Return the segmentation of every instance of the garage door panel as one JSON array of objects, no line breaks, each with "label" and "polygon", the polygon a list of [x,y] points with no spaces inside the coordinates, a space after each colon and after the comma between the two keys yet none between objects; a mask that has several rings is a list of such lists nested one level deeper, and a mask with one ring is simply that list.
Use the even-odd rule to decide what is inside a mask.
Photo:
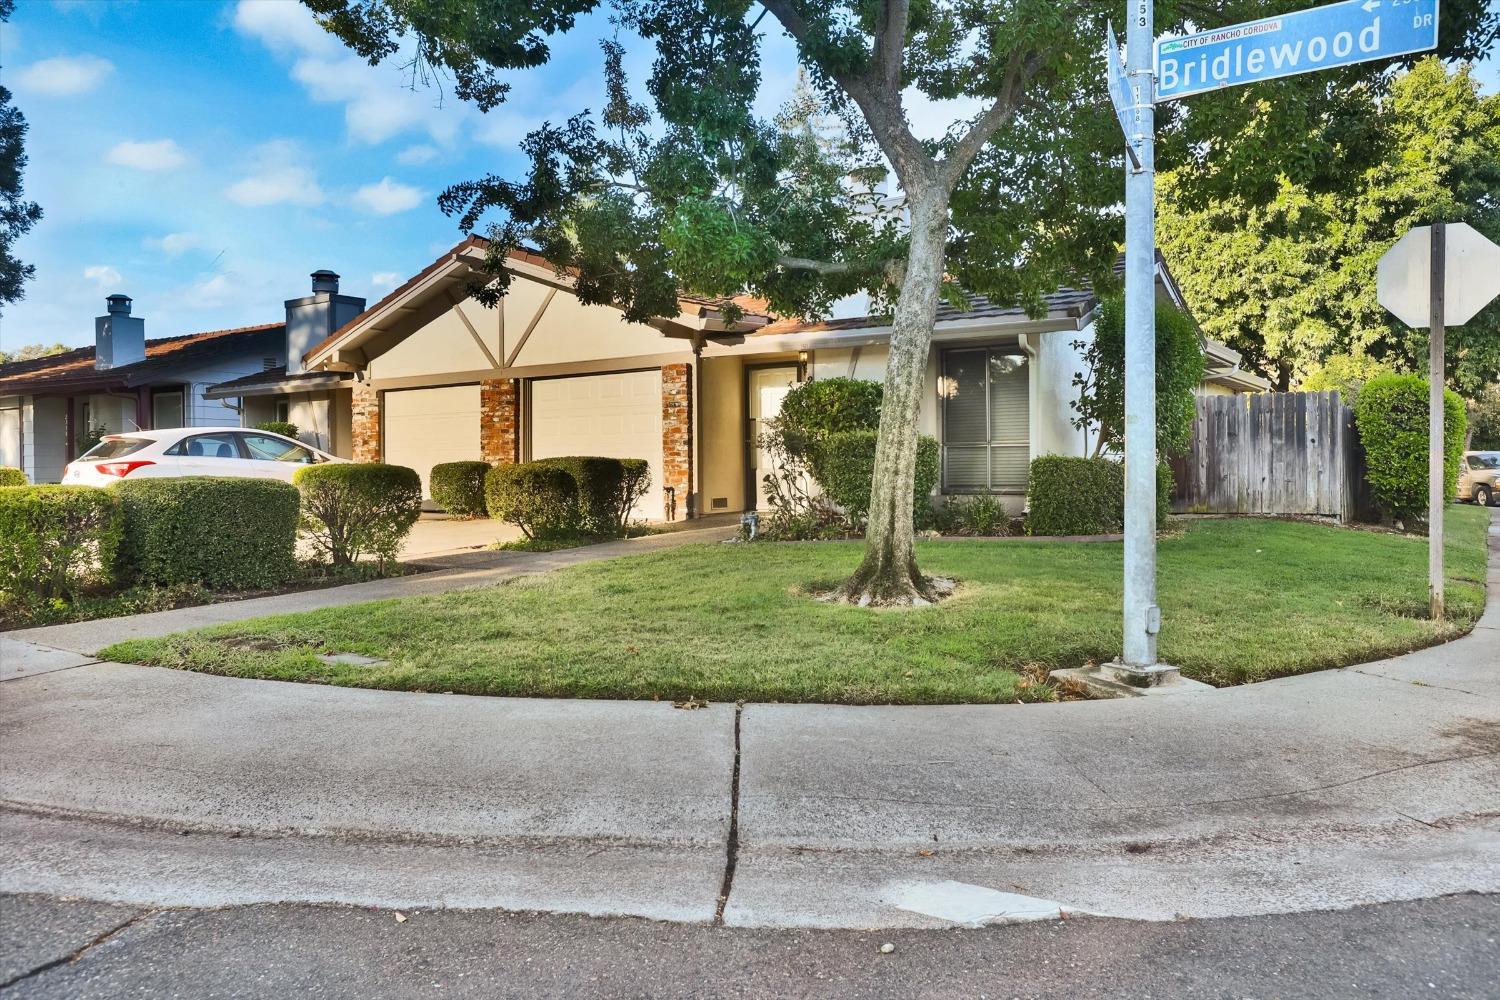
[{"label": "garage door panel", "polygon": [[441,388],[388,391],[383,396],[384,432],[384,460],[389,463],[411,467],[417,471],[422,480],[424,498],[430,496],[429,478],[432,466],[446,462],[481,460],[480,427],[480,387],[476,384]]},{"label": "garage door panel", "polygon": [[650,466],[653,486],[635,510],[635,516],[653,520],[662,519],[662,434],[660,370],[539,380],[531,384],[531,456],[537,458],[582,455],[645,459]]}]

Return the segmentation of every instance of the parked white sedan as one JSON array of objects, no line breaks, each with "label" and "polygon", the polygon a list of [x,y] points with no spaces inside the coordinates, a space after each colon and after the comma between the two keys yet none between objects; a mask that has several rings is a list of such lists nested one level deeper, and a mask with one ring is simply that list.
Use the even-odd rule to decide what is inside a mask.
[{"label": "parked white sedan", "polygon": [[289,482],[297,469],[305,465],[346,461],[279,434],[246,428],[228,427],[196,427],[111,434],[65,468],[62,483],[73,485],[108,486],[126,479],[196,476],[215,476],[278,479]]}]

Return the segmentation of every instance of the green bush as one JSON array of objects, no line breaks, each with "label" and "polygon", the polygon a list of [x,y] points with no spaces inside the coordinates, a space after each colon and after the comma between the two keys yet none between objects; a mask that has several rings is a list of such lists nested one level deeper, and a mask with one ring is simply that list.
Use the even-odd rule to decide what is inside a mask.
[{"label": "green bush", "polygon": [[23,471],[17,468],[0,466],[0,487],[28,486],[29,482]]},{"label": "green bush", "polygon": [[999,498],[991,495],[948,497],[943,506],[939,529],[945,534],[981,537],[1001,537],[1009,534],[1010,516]]},{"label": "green bush", "polygon": [[528,539],[554,539],[577,533],[580,517],[577,485],[572,474],[558,465],[543,460],[498,466],[490,470],[485,479],[485,500],[490,517],[519,527]]},{"label": "green bush", "polygon": [[260,430],[282,435],[296,440],[299,435],[299,429],[297,425],[288,421],[272,420],[257,422],[253,429]]},{"label": "green bush", "polygon": [[1027,492],[1027,533],[1033,535],[1087,535],[1116,533],[1122,529],[1124,504],[1124,471],[1121,463],[1105,458],[1085,458],[1049,455],[1036,458],[1030,463]]},{"label": "green bush", "polygon": [[60,598],[73,599],[89,584],[108,580],[113,570],[121,535],[120,498],[114,491],[89,487],[42,485],[0,489],[0,591],[46,599]]},{"label": "green bush", "polygon": [[1165,462],[1160,462],[1157,468],[1157,487],[1156,491],[1157,525],[1159,529],[1166,526],[1171,511],[1172,497],[1175,486],[1175,478],[1169,464]]},{"label": "green bush", "polygon": [[[855,526],[863,524],[869,512],[878,431],[872,429],[831,432],[820,439],[810,452],[810,470],[814,479],[828,497],[841,508]],[[924,435],[918,442],[913,502],[914,517],[929,506],[929,497],[938,480],[940,471],[940,449],[936,438]]]},{"label": "green bush", "polygon": [[[1367,457],[1367,477],[1375,504],[1391,519],[1406,520],[1425,517],[1428,504],[1428,380],[1416,375],[1384,375],[1366,381],[1359,394],[1355,410],[1357,428]],[[1444,494],[1451,497],[1456,487],[1458,468],[1467,431],[1467,419],[1463,401],[1452,390],[1444,390]]]},{"label": "green bush", "polygon": [[463,517],[477,517],[486,515],[484,488],[485,478],[491,467],[488,463],[480,461],[461,461],[439,464],[432,467],[429,477],[429,486],[432,498],[450,514]]},{"label": "green bush", "polygon": [[299,492],[289,484],[273,480],[217,477],[183,477],[123,481],[112,488],[120,497],[123,532],[117,560],[117,578],[124,583],[160,586],[195,584],[214,589],[248,589],[274,587],[297,575],[296,542],[299,514]]},{"label": "green bush", "polygon": [[844,377],[808,381],[792,389],[784,398],[776,422],[791,457],[804,462],[811,460],[811,450],[814,444],[832,434],[850,431],[873,430],[878,428],[883,390],[881,383]]},{"label": "green bush", "polygon": [[419,475],[410,468],[380,463],[335,463],[303,466],[295,472],[293,481],[302,495],[302,529],[317,551],[335,567],[348,567],[365,555],[373,555],[383,573],[397,560],[402,545],[421,513],[422,489]]}]

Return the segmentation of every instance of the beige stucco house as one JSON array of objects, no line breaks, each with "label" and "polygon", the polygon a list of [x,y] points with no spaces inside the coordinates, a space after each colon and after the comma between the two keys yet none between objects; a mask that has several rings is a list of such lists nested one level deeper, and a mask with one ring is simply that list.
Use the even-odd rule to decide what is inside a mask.
[{"label": "beige stucco house", "polygon": [[[288,370],[214,387],[213,395],[239,395],[247,422],[274,411],[300,424],[298,414],[329,414],[334,451],[361,460],[380,460],[414,467],[424,478],[436,463],[468,459],[499,463],[575,454],[646,458],[656,485],[639,512],[649,519],[673,520],[756,508],[764,457],[754,445],[761,422],[774,415],[787,388],[809,378],[848,376],[880,380],[887,355],[889,327],[882,317],[848,316],[815,323],[781,320],[752,309],[730,322],[712,302],[683,297],[677,314],[646,324],[626,323],[615,308],[582,304],[548,261],[523,251],[509,257],[514,280],[498,308],[488,309],[469,297],[487,244],[471,236],[386,297],[308,347]],[[1085,439],[1072,422],[1073,375],[1081,367],[1076,343],[1091,338],[1097,300],[1089,291],[1064,289],[1050,297],[1040,319],[975,298],[970,309],[940,311],[927,370],[921,430],[942,441],[944,493],[995,493],[1020,510],[1030,458],[1047,453],[1083,454]],[[1206,343],[1211,370],[1203,391],[1247,391],[1266,387],[1255,376],[1239,371],[1234,353]],[[1182,304],[1163,267],[1158,291]]]}]

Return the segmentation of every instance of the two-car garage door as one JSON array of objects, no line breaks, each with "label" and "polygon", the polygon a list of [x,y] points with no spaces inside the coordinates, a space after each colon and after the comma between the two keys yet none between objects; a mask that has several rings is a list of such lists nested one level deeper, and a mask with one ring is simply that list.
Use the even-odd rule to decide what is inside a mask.
[{"label": "two-car garage door", "polygon": [[[536,380],[531,383],[531,458],[583,455],[646,459],[651,467],[652,486],[633,512],[633,517],[654,520],[663,519],[662,466],[662,405],[660,369],[641,371]],[[677,498],[681,510],[685,497]]]}]

